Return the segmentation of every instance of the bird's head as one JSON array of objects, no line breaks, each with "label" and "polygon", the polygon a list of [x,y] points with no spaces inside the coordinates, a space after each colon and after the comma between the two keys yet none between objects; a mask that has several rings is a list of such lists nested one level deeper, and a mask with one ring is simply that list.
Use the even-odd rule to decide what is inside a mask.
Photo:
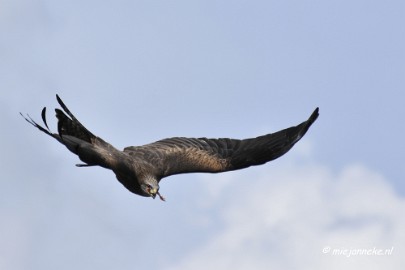
[{"label": "bird's head", "polygon": [[157,194],[161,200],[165,202],[165,198],[159,193],[159,186],[157,180],[153,178],[147,178],[144,183],[141,184],[141,188],[143,192],[144,192],[146,196],[151,196],[154,200]]}]

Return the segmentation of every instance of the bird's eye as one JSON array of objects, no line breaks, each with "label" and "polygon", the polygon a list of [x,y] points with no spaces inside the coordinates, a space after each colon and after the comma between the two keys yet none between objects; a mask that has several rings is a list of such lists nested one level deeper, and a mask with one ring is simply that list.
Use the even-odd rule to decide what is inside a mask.
[{"label": "bird's eye", "polygon": [[150,192],[153,188],[150,184],[146,184],[146,189],[147,193],[151,193]]}]

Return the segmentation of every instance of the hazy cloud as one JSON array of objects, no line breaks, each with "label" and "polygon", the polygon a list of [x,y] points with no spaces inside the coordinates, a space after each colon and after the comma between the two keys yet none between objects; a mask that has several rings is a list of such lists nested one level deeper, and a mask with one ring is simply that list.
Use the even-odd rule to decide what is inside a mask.
[{"label": "hazy cloud", "polygon": [[[390,269],[403,269],[405,262],[401,254],[405,244],[403,229],[405,225],[405,218],[399,214],[405,211],[405,200],[397,195],[384,177],[372,170],[360,165],[351,165],[336,173],[318,163],[307,166],[295,165],[267,169],[243,185],[227,185],[226,192],[233,195],[216,205],[222,229],[208,238],[206,243],[185,255],[182,261],[173,265],[170,269],[333,269],[381,269],[383,264]],[[370,255],[347,256],[332,254],[333,250],[374,249],[390,249],[394,247],[391,255],[384,256]],[[208,187],[207,196],[213,195]],[[325,254],[324,248],[331,249]]]}]

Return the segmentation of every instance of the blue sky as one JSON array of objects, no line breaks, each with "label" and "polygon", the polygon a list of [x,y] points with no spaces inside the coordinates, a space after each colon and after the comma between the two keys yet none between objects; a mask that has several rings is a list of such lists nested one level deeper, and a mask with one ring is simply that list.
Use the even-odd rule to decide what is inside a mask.
[{"label": "blue sky", "polygon": [[[190,269],[223,268],[246,269],[247,264],[259,269],[334,268],[403,269],[405,262],[400,255],[405,247],[404,225],[405,191],[403,156],[404,115],[405,57],[404,2],[400,1],[105,1],[7,1],[0,1],[0,100],[3,123],[1,138],[3,176],[0,181],[0,267],[7,269],[67,269],[110,268],[132,269],[135,262],[143,269]],[[77,158],[57,143],[26,124],[18,114],[21,110],[39,120],[41,107],[48,106],[49,124],[55,129],[52,109],[56,106],[56,92],[91,131],[119,148],[147,143],[171,136],[244,138],[257,136],[297,124],[306,119],[315,107],[320,106],[320,117],[301,142],[282,158],[266,165],[226,174],[210,175],[193,174],[170,177],[161,182],[161,191],[167,198],[167,203],[141,198],[126,191],[109,171],[99,168],[76,168]],[[322,253],[324,247],[347,249],[394,248],[391,256],[341,256]]]}]

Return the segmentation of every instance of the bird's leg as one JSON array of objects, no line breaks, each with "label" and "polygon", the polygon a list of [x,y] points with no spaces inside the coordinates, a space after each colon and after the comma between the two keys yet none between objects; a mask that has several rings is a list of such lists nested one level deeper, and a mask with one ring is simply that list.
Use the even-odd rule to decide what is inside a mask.
[{"label": "bird's leg", "polygon": [[87,167],[94,166],[96,165],[82,164],[76,164],[77,167]]}]

